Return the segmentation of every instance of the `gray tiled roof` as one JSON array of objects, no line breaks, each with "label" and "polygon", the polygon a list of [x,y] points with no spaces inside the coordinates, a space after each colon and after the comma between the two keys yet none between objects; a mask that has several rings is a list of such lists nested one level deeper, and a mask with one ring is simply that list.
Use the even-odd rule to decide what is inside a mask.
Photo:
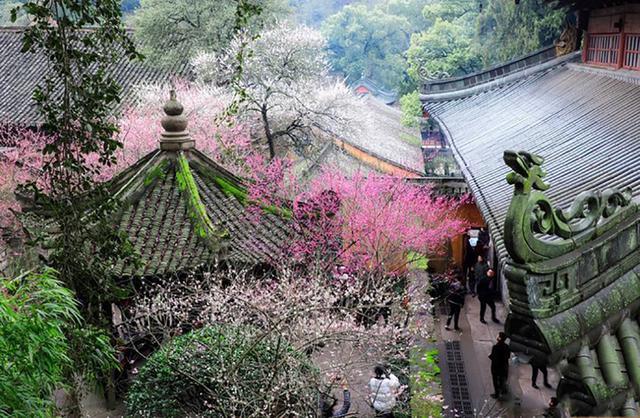
[{"label": "gray tiled roof", "polygon": [[453,94],[423,95],[425,106],[440,124],[452,147],[456,158],[486,220],[490,225],[499,255],[506,256],[503,238],[503,224],[514,188],[506,183],[505,176],[510,170],[503,161],[503,151],[508,150],[524,150],[539,154],[545,158],[546,179],[552,187],[545,194],[558,206],[567,207],[580,192],[587,190],[602,190],[609,187],[632,187],[636,201],[640,196],[640,77],[637,72],[600,70],[560,60],[556,66],[543,65],[521,73],[519,77],[512,76]]},{"label": "gray tiled roof", "polygon": [[414,172],[418,175],[424,175],[424,162],[420,145],[410,143],[403,139],[402,136],[411,137],[419,143],[421,134],[417,128],[407,128],[401,124],[402,113],[398,108],[387,105],[375,97],[367,97],[365,101],[366,107],[370,114],[370,121],[364,128],[362,132],[343,138],[348,142],[374,156],[387,160],[393,164],[407,169]]},{"label": "gray tiled roof", "polygon": [[[158,276],[191,270],[200,266],[213,264],[217,258],[237,264],[248,265],[269,264],[279,257],[289,231],[288,224],[284,218],[266,212],[259,221],[246,210],[242,198],[224,189],[219,180],[243,191],[242,182],[196,149],[182,152],[197,188],[197,196],[192,195],[180,185],[176,154],[164,151],[153,151],[114,179],[111,186],[124,203],[118,223],[120,230],[127,233],[139,257],[140,266],[117,266],[118,273],[123,276]],[[215,227],[223,236],[199,236],[195,222],[191,199],[195,199],[204,206],[204,211]],[[211,240],[225,245],[226,249],[219,253],[211,247]]]},{"label": "gray tiled roof", "polygon": [[[42,81],[48,70],[49,65],[44,55],[35,53],[21,53],[22,41],[22,29],[13,27],[0,27],[0,124],[4,123],[35,126],[40,122],[32,96],[34,89],[38,83]],[[134,86],[147,83],[162,83],[170,81],[174,75],[190,77],[187,66],[181,66],[169,71],[159,70],[141,62],[131,62],[124,56],[112,64],[110,72],[123,89],[122,97],[124,102],[131,98]]]}]

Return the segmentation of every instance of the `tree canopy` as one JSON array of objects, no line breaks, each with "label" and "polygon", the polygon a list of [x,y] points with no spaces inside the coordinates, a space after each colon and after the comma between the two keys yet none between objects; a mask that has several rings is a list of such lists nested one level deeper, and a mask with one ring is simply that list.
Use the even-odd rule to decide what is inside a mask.
[{"label": "tree canopy", "polygon": [[322,28],[327,40],[330,57],[334,70],[341,72],[351,81],[355,81],[363,77],[371,78],[389,88],[394,88],[400,84],[403,78],[404,68],[404,59],[402,55],[409,45],[409,37],[411,30],[411,24],[405,17],[386,13],[382,8],[377,7],[372,10],[363,5],[351,5],[345,7],[342,11],[328,18]]},{"label": "tree canopy", "polygon": [[240,27],[256,34],[267,24],[275,21],[277,17],[285,16],[288,10],[285,0],[232,0],[228,1],[210,0],[203,1],[181,0],[142,0],[132,19],[135,30],[135,36],[141,47],[141,51],[152,63],[163,66],[185,63],[199,51],[218,51],[227,46]]},{"label": "tree canopy", "polygon": [[561,31],[566,14],[566,10],[554,10],[537,0],[524,0],[517,6],[512,1],[502,0],[489,0],[477,18],[477,40],[480,45],[480,55],[484,65],[488,66],[497,62],[502,62],[552,44],[558,37]]}]

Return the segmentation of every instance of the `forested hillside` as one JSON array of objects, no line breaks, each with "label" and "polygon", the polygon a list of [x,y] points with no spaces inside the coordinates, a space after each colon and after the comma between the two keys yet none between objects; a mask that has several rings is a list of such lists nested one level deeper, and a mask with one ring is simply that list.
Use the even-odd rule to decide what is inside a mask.
[{"label": "forested hillside", "polygon": [[[288,21],[320,29],[325,38],[333,70],[351,82],[365,76],[389,90],[405,93],[415,90],[420,81],[427,78],[457,76],[527,53],[552,43],[563,28],[566,11],[550,9],[539,0],[522,0],[517,6],[513,0],[227,0],[200,0],[196,2],[181,0],[123,0],[121,7],[143,48],[143,52],[151,63],[165,66],[187,61],[200,51],[216,51],[227,46],[234,28],[243,19],[250,19],[257,8],[261,10],[259,21],[248,26],[259,29],[275,22]],[[11,24],[10,11],[21,4],[20,0],[0,0],[0,24]],[[19,11],[16,25],[23,25],[28,23]]]}]

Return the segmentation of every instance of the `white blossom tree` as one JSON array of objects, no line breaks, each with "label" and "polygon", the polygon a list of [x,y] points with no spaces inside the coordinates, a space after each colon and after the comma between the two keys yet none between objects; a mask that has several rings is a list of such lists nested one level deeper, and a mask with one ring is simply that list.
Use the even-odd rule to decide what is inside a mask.
[{"label": "white blossom tree", "polygon": [[299,149],[309,145],[322,132],[337,135],[354,132],[363,122],[363,106],[342,81],[332,80],[329,75],[330,70],[325,51],[325,41],[318,31],[303,26],[293,27],[283,24],[264,32],[257,38],[253,38],[247,33],[239,34],[222,54],[200,53],[191,61],[199,79],[204,82],[230,86],[240,95],[243,114],[258,122],[259,129],[266,140],[271,158],[276,156],[276,146],[288,141]]}]

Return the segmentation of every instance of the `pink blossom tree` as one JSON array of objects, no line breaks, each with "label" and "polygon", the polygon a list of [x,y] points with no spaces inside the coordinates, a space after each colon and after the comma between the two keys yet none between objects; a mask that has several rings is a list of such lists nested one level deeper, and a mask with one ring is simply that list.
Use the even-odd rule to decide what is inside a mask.
[{"label": "pink blossom tree", "polygon": [[285,160],[276,159],[271,162],[258,161],[252,165],[253,178],[248,187],[250,200],[258,207],[271,206],[290,207],[295,236],[290,242],[288,250],[291,256],[302,263],[307,263],[311,260],[326,262],[328,268],[335,264],[345,265],[352,271],[378,271],[387,274],[398,274],[405,270],[407,253],[412,252],[428,255],[442,251],[449,240],[463,232],[467,225],[463,220],[457,218],[457,209],[464,200],[434,194],[432,186],[408,182],[404,179],[391,176],[355,174],[348,177],[336,167],[326,167],[323,172],[309,183],[300,183],[292,172],[292,165]]}]

